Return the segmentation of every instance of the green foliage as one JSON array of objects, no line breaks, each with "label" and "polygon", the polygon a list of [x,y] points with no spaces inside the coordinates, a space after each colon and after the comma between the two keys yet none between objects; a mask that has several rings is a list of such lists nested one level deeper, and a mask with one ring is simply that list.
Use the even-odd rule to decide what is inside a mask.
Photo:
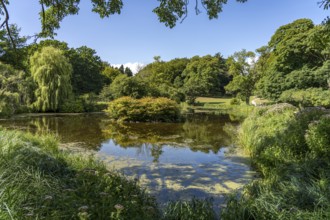
[{"label": "green foliage", "polygon": [[67,43],[65,42],[51,39],[47,39],[39,42],[40,43],[32,44],[28,45],[27,48],[29,56],[33,56],[34,53],[41,50],[44,47],[53,47],[60,50],[64,52],[66,56],[70,55],[68,54],[69,48]]},{"label": "green foliage", "polygon": [[124,73],[124,67],[125,66],[121,65],[120,66],[118,69],[123,75]]},{"label": "green foliage", "polygon": [[[222,210],[221,219],[229,220],[242,219],[268,219],[272,220],[283,219],[308,219],[327,220],[330,216],[330,209],[328,204],[329,200],[329,190],[327,189],[329,182],[326,177],[316,181],[311,175],[302,177],[296,176],[288,177],[287,181],[278,182],[274,181],[256,181],[245,187],[243,197],[239,197],[236,195],[231,195],[227,200],[226,208]],[[307,180],[303,178],[311,178]]]},{"label": "green foliage", "polygon": [[40,52],[36,52],[30,59],[31,67],[31,73],[34,81],[37,83],[38,87],[35,93],[37,100],[33,105],[36,110],[45,112],[48,111],[57,111],[64,102],[71,94],[72,89],[70,83],[70,77],[72,72],[72,68],[68,60],[61,51],[52,47],[44,47]]},{"label": "green foliage", "polygon": [[97,96],[93,93],[88,93],[81,96],[80,95],[80,99],[82,102],[84,109],[85,112],[98,112],[103,110],[106,109],[106,105],[98,104],[97,102],[98,96]]},{"label": "green foliage", "polygon": [[92,92],[98,94],[101,90],[104,84],[107,80],[107,74],[103,74],[104,65],[99,56],[97,56],[96,51],[88,47],[84,46],[77,48],[69,48],[67,42],[62,42],[55,40],[44,40],[37,44],[33,44],[28,46],[28,53],[32,56],[35,52],[40,51],[45,47],[49,47],[50,46],[61,50],[63,54],[67,57],[72,67],[71,81],[73,92],[78,96],[83,94]]},{"label": "green foliage", "polygon": [[122,74],[120,70],[109,65],[105,65],[104,69],[102,70],[102,74],[106,79],[107,82],[108,80],[108,84],[111,84],[117,76],[118,76]]},{"label": "green foliage", "polygon": [[330,156],[330,119],[330,115],[326,115],[323,117],[318,121],[310,124],[308,130],[306,134],[306,140],[307,144],[309,147],[311,152],[315,158],[329,158]]},{"label": "green foliage", "polygon": [[108,107],[105,111],[111,119],[122,121],[156,121],[169,122],[178,121],[180,116],[180,110],[176,102],[167,98],[154,98],[148,97],[141,99],[136,99],[129,97],[123,97],[110,102]]},{"label": "green foliage", "polygon": [[124,74],[120,74],[122,75],[117,76],[114,80],[109,87],[105,87],[103,92],[101,93],[105,96],[111,95],[112,99],[114,99],[125,96],[130,96],[136,98],[141,98],[145,96],[147,94],[145,85],[135,77],[129,77]]},{"label": "green foliage", "polygon": [[249,100],[251,95],[254,87],[254,84],[251,76],[247,76],[237,75],[239,76],[235,76],[231,82],[225,87],[226,91],[236,93],[238,98],[239,97],[247,103],[245,104],[249,104]]},{"label": "green foliage", "polygon": [[183,91],[190,103],[193,103],[197,96],[203,96],[211,94],[212,90],[216,88],[221,89],[218,91],[223,93],[223,87],[228,83],[228,79],[225,66],[221,57],[213,57],[209,55],[202,57],[193,57],[190,62],[185,69],[182,74],[184,78]]},{"label": "green foliage", "polygon": [[73,100],[69,99],[71,100],[67,100],[64,104],[62,104],[59,110],[60,112],[67,113],[80,113],[85,112],[84,106],[82,101],[81,99]]},{"label": "green foliage", "polygon": [[328,108],[330,107],[330,90],[324,90],[321,88],[309,88],[305,90],[295,90],[295,89],[284,91],[281,95],[279,99],[280,101],[285,102],[292,104],[296,106],[302,106],[306,107],[311,106],[322,106]]},{"label": "green foliage", "polygon": [[228,198],[227,206],[222,212],[222,219],[328,219],[330,211],[330,185],[329,136],[329,118],[326,111],[319,108],[311,108],[305,109],[299,112],[298,109],[288,104],[282,104],[274,106],[259,108],[244,121],[240,131],[239,138],[242,146],[250,152],[252,161],[264,178],[256,180],[244,188],[243,194],[239,195],[233,195]]},{"label": "green foliage", "polygon": [[305,89],[313,87],[318,88],[327,88],[327,81],[329,78],[330,38],[330,33],[327,29],[327,25],[317,25],[316,27],[310,19],[300,19],[288,24],[280,27],[273,36],[267,47],[261,48],[262,55],[258,62],[258,68],[260,80],[257,84],[257,94],[263,97],[275,100],[279,98],[282,92],[292,89]]},{"label": "green foliage", "polygon": [[[38,35],[38,37],[53,37],[56,35],[55,31],[60,28],[60,23],[66,16],[78,14],[79,8],[80,0],[60,0],[54,1],[44,0],[40,0],[39,3],[41,5],[39,14],[41,23],[42,31]],[[176,25],[177,21],[182,21],[188,16],[189,1],[185,0],[177,0],[173,1],[165,0],[158,0],[159,4],[153,11],[158,17],[159,21],[172,28]],[[92,11],[98,14],[102,18],[108,17],[114,14],[120,14],[123,6],[123,0],[91,0],[92,4]],[[227,0],[195,0],[195,10],[196,14],[201,13],[200,8],[205,9],[209,19],[218,18],[218,14],[222,11],[224,5],[227,4]],[[10,32],[9,21],[10,14],[7,8],[9,1],[3,1],[1,5],[0,4],[1,19],[8,32]],[[318,3],[325,9],[329,9],[329,0],[323,0]],[[238,2],[244,3],[248,0],[235,0]],[[14,41],[11,42],[15,45]]]},{"label": "green foliage", "polygon": [[212,220],[217,219],[215,213],[213,209],[213,205],[212,201],[207,199],[203,200],[199,200],[195,198],[193,198],[193,199],[189,201],[185,201],[169,202],[165,208],[164,213],[164,217],[163,218],[167,220],[178,220],[176,219],[185,220],[197,219],[202,220]]},{"label": "green foliage", "polygon": [[[157,14],[158,17],[160,22],[165,23],[165,25],[171,28],[173,28],[176,24],[178,20],[182,20],[186,17],[188,13],[189,1],[181,0],[172,1],[164,0],[158,0],[161,4],[152,11]],[[199,5],[203,5],[202,6],[206,11],[208,15],[209,19],[213,19],[218,18],[218,14],[222,11],[223,5],[227,3],[227,1],[225,0],[220,0],[201,1],[197,0],[196,3],[195,8],[196,14],[200,14],[200,10]],[[238,2],[245,2],[248,0],[235,0]]]},{"label": "green foliage", "polygon": [[240,99],[236,98],[232,98],[230,101],[230,105],[240,105],[241,103]]},{"label": "green foliage", "polygon": [[[27,51],[25,47],[26,45],[27,37],[21,36],[20,37],[19,31],[20,33],[20,28],[16,27],[18,26],[14,24],[9,26],[10,34],[10,36],[8,30],[2,29],[0,31],[0,61],[4,63],[9,64],[15,68],[18,69],[26,70],[27,68],[26,62],[27,56]],[[15,47],[13,47],[13,46],[13,41],[15,45]]]},{"label": "green foliage", "polygon": [[70,113],[74,113],[93,112],[100,112],[106,109],[108,104],[104,103],[98,103],[97,100],[98,97],[95,94],[91,93],[87,93],[89,94],[85,94],[78,97],[72,98],[66,101],[60,108],[60,112]]},{"label": "green foliage", "polygon": [[159,219],[160,215],[154,199],[138,186],[137,182],[130,180],[115,172],[109,172],[103,164],[88,156],[72,154],[68,151],[59,149],[55,138],[51,136],[35,136],[19,132],[1,130],[0,155],[1,191],[0,204],[0,219],[110,219]]},{"label": "green foliage", "polygon": [[269,43],[269,47],[273,49],[277,61],[276,65],[279,71],[286,72],[286,73],[300,68],[304,65],[310,64],[315,66],[315,63],[311,63],[319,60],[315,59],[309,59],[311,54],[306,52],[306,39],[309,35],[309,31],[315,27],[311,19],[299,19],[289,24],[284,25],[277,29],[275,33],[272,37]]},{"label": "green foliage", "polygon": [[148,65],[141,70],[135,76],[146,85],[149,85],[146,87],[148,96],[158,97],[159,96],[163,97],[167,97],[171,99],[178,101],[176,102],[184,101],[184,96],[181,90],[183,83],[183,79],[185,78],[181,75],[189,62],[189,59],[184,58],[178,59],[178,58],[171,60],[167,62],[160,61],[160,57],[156,57],[156,61]]},{"label": "green foliage", "polygon": [[125,67],[124,74],[125,74],[130,77],[134,76],[133,75],[133,72],[132,71],[129,67]]},{"label": "green foliage", "polygon": [[93,93],[98,94],[101,90],[104,85],[105,78],[103,74],[102,75],[103,64],[99,56],[96,55],[96,50],[83,46],[75,49],[70,49],[67,53],[72,66],[73,70],[71,78],[72,86],[73,90],[76,95],[81,95],[87,93]]},{"label": "green foliage", "polygon": [[24,95],[21,95],[21,90],[25,89],[24,88],[23,78],[24,74],[22,71],[18,71],[16,70],[11,66],[0,62],[0,117],[7,117],[12,115],[18,112],[20,108],[20,105],[25,104],[20,102],[21,99],[25,100],[24,99]]},{"label": "green foliage", "polygon": [[252,93],[254,89],[255,82],[257,81],[257,75],[255,69],[255,55],[252,51],[241,50],[243,51],[237,52],[232,56],[227,59],[227,65],[229,70],[229,74],[233,76],[233,80],[225,87],[226,92],[234,94],[246,102],[246,104],[249,104],[249,100]]}]

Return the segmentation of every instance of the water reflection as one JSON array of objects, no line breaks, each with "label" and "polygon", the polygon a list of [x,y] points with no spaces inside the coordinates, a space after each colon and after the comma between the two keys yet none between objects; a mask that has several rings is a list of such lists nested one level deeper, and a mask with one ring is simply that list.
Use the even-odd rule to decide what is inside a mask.
[{"label": "water reflection", "polygon": [[34,116],[16,117],[12,119],[0,121],[0,125],[8,128],[25,130],[33,133],[40,134],[52,133],[59,137],[62,143],[76,143],[80,146],[95,150],[99,150],[106,145],[107,141],[111,140],[114,145],[123,148],[135,148],[136,152],[145,153],[153,158],[154,163],[158,161],[159,157],[163,152],[162,148],[166,145],[170,145],[174,147],[188,147],[193,151],[200,151],[206,153],[210,153],[217,154],[221,147],[230,145],[232,141],[230,136],[226,131],[226,126],[231,125],[236,125],[225,115],[210,115],[206,114],[188,115],[184,123],[130,123],[120,124],[109,121],[105,115],[99,114],[87,114],[85,115],[54,115]]},{"label": "water reflection", "polygon": [[122,124],[107,122],[109,123],[104,123],[102,130],[105,137],[113,140],[115,144],[125,148],[132,147],[144,147],[146,143],[156,157],[161,151],[162,153],[161,146],[169,144],[173,146],[184,146],[189,148],[194,151],[201,151],[207,153],[212,153],[217,154],[222,146],[228,146],[232,143],[231,136],[226,131],[225,126],[235,125],[237,124],[231,122],[227,116],[205,115],[195,115],[193,116],[187,116],[186,123],[132,123]]},{"label": "water reflection", "polygon": [[232,135],[231,128],[238,124],[231,121],[229,116],[225,115],[196,114],[188,115],[184,123],[135,123],[120,124],[109,121],[105,115],[99,114],[77,115],[62,115],[40,115],[17,117],[7,120],[0,120],[0,126],[12,129],[19,129],[38,134],[52,133],[58,136],[63,144],[77,143],[77,146],[97,150],[99,156],[110,168],[114,168],[133,178],[138,178],[142,186],[146,188],[155,195],[160,203],[175,199],[185,199],[193,196],[203,198],[213,196],[218,207],[223,201],[223,194],[242,186],[250,180],[252,175],[249,166],[238,156],[239,160],[234,160],[225,156],[223,148],[232,144]]},{"label": "water reflection", "polygon": [[0,120],[0,126],[12,129],[22,130],[37,134],[46,134],[51,133],[55,135],[59,138],[62,143],[79,143],[81,146],[96,150],[101,147],[102,142],[106,140],[102,134],[100,124],[105,117],[103,114],[69,115],[62,114],[60,115],[36,115],[18,116],[8,120]]}]

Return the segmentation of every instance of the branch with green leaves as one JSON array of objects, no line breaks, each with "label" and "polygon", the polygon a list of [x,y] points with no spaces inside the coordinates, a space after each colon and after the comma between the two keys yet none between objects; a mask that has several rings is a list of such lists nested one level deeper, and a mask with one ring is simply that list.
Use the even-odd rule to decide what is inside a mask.
[{"label": "branch with green leaves", "polygon": [[[39,14],[40,16],[42,31],[35,37],[54,37],[56,34],[56,30],[60,28],[60,23],[66,16],[78,14],[79,8],[80,0],[38,0],[41,7]],[[152,11],[157,15],[160,22],[165,24],[168,27],[173,28],[178,22],[182,22],[188,15],[188,8],[190,4],[190,0],[157,0],[160,5]],[[109,17],[115,14],[120,14],[124,5],[123,0],[90,0],[92,4],[92,11],[98,14],[102,18]],[[210,20],[218,18],[219,13],[221,13],[224,5],[227,4],[228,0],[194,0],[192,4],[196,4],[194,9],[196,14],[200,14],[203,9],[205,10]],[[8,10],[9,0],[0,0],[0,21],[2,21],[0,28],[5,28],[8,32],[10,37],[10,28],[9,21],[10,13]],[[318,2],[319,6],[325,9],[329,9],[330,5],[330,0],[322,0]],[[238,2],[243,3],[249,0],[235,0]],[[12,42],[14,44],[13,39]]]}]

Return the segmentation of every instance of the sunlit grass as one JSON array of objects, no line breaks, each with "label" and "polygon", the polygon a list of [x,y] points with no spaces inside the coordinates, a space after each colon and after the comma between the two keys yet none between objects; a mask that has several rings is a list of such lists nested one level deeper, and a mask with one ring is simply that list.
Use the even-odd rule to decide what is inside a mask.
[{"label": "sunlit grass", "polygon": [[231,98],[222,98],[206,97],[198,97],[197,99],[196,97],[196,102],[198,103],[202,103],[206,104],[204,103],[220,104],[228,104],[229,106]]},{"label": "sunlit grass", "polygon": [[58,141],[51,135],[36,136],[31,134],[15,131],[9,131],[0,129],[0,220],[15,219],[121,219],[210,219],[215,219],[212,202],[208,200],[198,200],[170,202],[162,212],[155,199],[143,190],[135,180],[131,180],[114,171],[109,171],[103,163],[98,161],[93,157],[75,153],[58,148]]},{"label": "sunlit grass", "polygon": [[90,156],[86,156],[74,154],[61,150],[57,146],[57,140],[52,136],[45,136],[37,137],[30,134],[12,131],[0,130],[0,219],[110,219],[133,219],[137,217],[141,219],[157,219],[160,215],[154,199],[138,186],[137,182],[129,180],[123,176],[115,172],[109,172],[102,163],[98,162]]},{"label": "sunlit grass", "polygon": [[198,112],[214,112],[224,114],[228,114],[231,118],[231,120],[238,121],[236,120],[241,121],[247,117],[252,111],[254,107],[254,106],[250,105],[246,105],[246,104],[242,102],[239,104],[235,105],[231,104],[231,102],[232,98],[225,97],[221,98],[207,97],[197,97],[195,105],[189,105],[186,103],[181,103],[181,108],[183,112],[187,112],[191,111]]},{"label": "sunlit grass", "polygon": [[296,108],[288,104],[280,104],[280,105],[258,108],[245,120],[241,127],[239,138],[241,146],[249,152],[253,163],[260,173],[263,178],[257,180],[246,186],[242,195],[233,195],[228,199],[227,206],[222,212],[222,219],[330,219],[330,153],[329,149],[330,137],[330,119],[326,114],[328,112],[318,109],[309,109],[300,111]]}]

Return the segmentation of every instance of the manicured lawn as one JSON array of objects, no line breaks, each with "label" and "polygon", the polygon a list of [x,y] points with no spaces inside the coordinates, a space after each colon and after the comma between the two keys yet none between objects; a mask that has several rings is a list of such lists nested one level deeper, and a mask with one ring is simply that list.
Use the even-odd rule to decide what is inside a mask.
[{"label": "manicured lawn", "polygon": [[205,97],[199,97],[196,99],[196,103],[202,103],[206,104],[207,103],[212,104],[210,103],[215,104],[228,104],[229,106],[231,98],[221,98]]}]

